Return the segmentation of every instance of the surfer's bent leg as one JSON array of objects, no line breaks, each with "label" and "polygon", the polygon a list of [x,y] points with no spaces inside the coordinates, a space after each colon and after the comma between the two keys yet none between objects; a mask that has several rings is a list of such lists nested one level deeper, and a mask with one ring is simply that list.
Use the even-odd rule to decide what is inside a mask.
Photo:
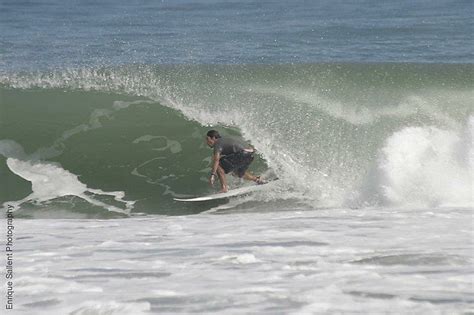
[{"label": "surfer's bent leg", "polygon": [[257,180],[257,176],[254,175],[248,171],[247,170],[244,174],[243,178],[246,180],[252,181],[256,181]]},{"label": "surfer's bent leg", "polygon": [[257,183],[260,183],[261,181],[259,176],[256,176],[249,172],[248,169],[251,163],[253,162],[254,158],[253,152],[245,152],[245,151],[240,153],[239,157],[238,166],[234,173],[237,176],[246,180],[253,181]]}]

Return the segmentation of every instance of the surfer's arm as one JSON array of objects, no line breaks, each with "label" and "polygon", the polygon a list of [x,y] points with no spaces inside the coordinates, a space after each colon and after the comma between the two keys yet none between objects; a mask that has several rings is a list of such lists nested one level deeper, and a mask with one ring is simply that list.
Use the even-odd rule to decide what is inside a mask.
[{"label": "surfer's arm", "polygon": [[213,160],[211,170],[211,175],[217,176],[217,170],[219,166],[220,156],[220,152],[215,152],[213,155]]},{"label": "surfer's arm", "polygon": [[213,160],[211,170],[211,174],[209,178],[209,182],[211,186],[213,186],[216,179],[216,177],[218,177],[220,181],[221,185],[221,192],[227,192],[228,190],[227,184],[224,171],[220,165],[221,152],[217,151],[213,153]]}]

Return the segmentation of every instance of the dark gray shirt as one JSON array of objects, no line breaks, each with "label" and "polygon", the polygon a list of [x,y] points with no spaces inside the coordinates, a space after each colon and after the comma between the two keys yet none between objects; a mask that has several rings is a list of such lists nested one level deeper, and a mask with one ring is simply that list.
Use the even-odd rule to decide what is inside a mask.
[{"label": "dark gray shirt", "polygon": [[219,153],[222,155],[229,155],[243,150],[247,147],[243,143],[235,139],[228,137],[224,138],[218,138],[213,147],[214,149],[214,153]]}]

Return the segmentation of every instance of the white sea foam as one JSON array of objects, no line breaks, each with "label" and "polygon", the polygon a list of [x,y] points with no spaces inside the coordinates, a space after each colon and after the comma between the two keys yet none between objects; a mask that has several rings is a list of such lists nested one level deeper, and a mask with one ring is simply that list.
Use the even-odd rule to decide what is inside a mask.
[{"label": "white sea foam", "polygon": [[[462,135],[454,131],[430,127],[407,127],[393,134],[386,142],[379,159],[378,165],[380,180],[380,190],[387,203],[398,206],[454,206],[452,205],[474,207],[472,157],[473,144],[470,136],[466,134]],[[460,131],[460,133],[472,132],[472,116],[467,130]]]},{"label": "white sea foam", "polygon": [[163,151],[168,150],[172,153],[174,154],[178,153],[182,151],[181,145],[178,141],[169,139],[165,136],[159,136],[146,135],[138,137],[131,143],[137,144],[143,142],[149,142],[155,139],[161,139],[165,141],[167,143],[163,146],[159,147],[155,147],[151,150],[158,151]]},{"label": "white sea foam", "polygon": [[260,260],[256,258],[253,254],[249,253],[245,253],[247,254],[235,255],[237,256],[228,255],[222,256],[222,257],[218,259],[224,261],[229,261],[235,264],[249,264],[261,262]]},{"label": "white sea foam", "polygon": [[[229,213],[225,215],[202,214],[191,216],[153,216],[102,221],[94,220],[16,220],[15,230],[19,237],[15,244],[18,254],[15,259],[15,309],[20,314],[59,314],[68,313],[121,314],[147,312],[164,314],[213,312],[239,314],[274,312],[278,309],[287,314],[338,313],[357,313],[398,314],[414,312],[421,314],[462,314],[472,308],[472,264],[474,260],[472,246],[473,229],[472,212],[464,209],[444,208],[434,211],[384,208],[351,210],[341,209],[255,213]],[[36,255],[43,252],[57,255]],[[150,235],[159,236],[151,242]]]},{"label": "white sea foam", "polygon": [[[79,180],[77,175],[72,174],[57,164],[41,161],[25,161],[14,158],[7,158],[7,164],[11,171],[31,183],[32,187],[32,193],[26,197],[20,200],[7,202],[16,208],[25,202],[43,202],[65,196],[76,196],[85,200],[91,204],[108,210],[126,214],[129,214],[133,207],[134,201],[130,201],[124,200],[124,195],[123,191],[106,192],[99,189],[93,189],[88,187]],[[101,201],[93,196],[107,195],[111,196],[117,201],[123,204],[125,208],[120,208]]]},{"label": "white sea foam", "polygon": [[68,308],[68,313],[72,315],[78,315],[101,314],[126,314],[130,315],[141,314],[149,314],[150,308],[150,304],[145,302],[139,303],[126,303],[115,301],[104,302],[102,301],[87,301],[78,306],[76,309]]}]

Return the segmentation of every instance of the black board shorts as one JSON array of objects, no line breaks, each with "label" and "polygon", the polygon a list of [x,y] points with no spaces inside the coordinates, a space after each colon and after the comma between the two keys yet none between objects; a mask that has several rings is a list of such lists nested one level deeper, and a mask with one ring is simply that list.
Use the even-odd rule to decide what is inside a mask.
[{"label": "black board shorts", "polygon": [[223,168],[224,172],[227,174],[231,172],[235,173],[239,178],[243,177],[254,158],[253,152],[240,151],[235,153],[221,157],[219,161],[219,165]]}]

